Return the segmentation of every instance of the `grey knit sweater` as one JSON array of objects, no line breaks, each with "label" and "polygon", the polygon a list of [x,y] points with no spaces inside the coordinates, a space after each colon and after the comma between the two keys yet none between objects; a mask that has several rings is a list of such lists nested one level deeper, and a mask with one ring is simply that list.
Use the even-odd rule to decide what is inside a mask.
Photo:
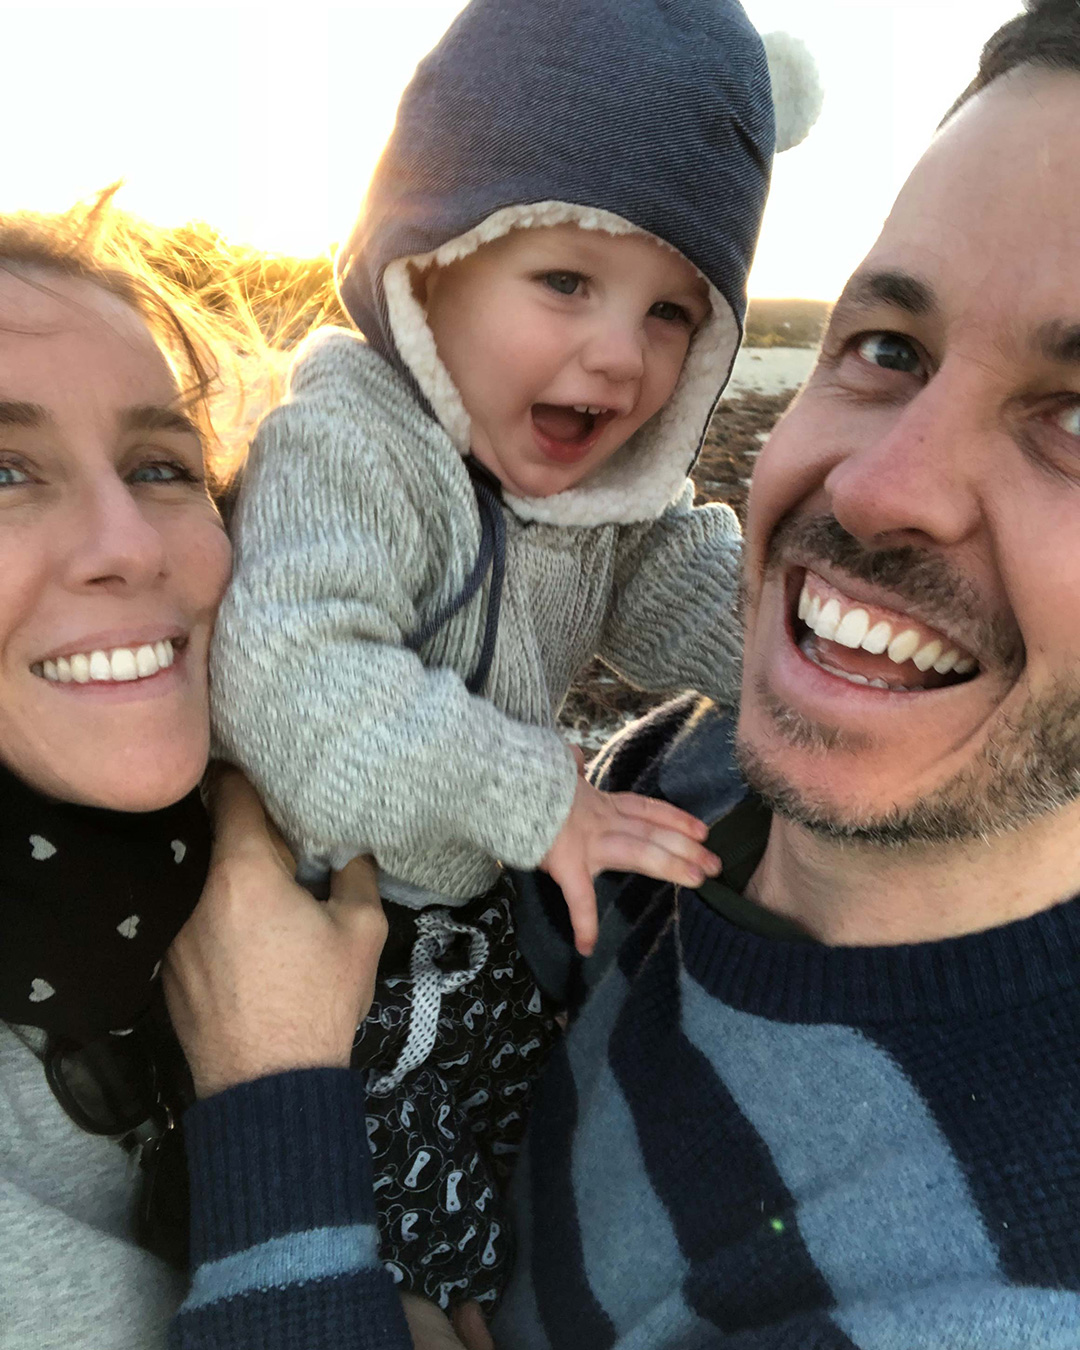
[{"label": "grey knit sweater", "polygon": [[486,587],[415,655],[403,645],[404,636],[458,592],[477,556],[481,530],[473,489],[459,450],[441,425],[424,412],[406,380],[358,336],[329,328],[309,339],[293,367],[287,401],[266,418],[255,440],[235,521],[235,578],[218,617],[212,668],[216,733],[224,755],[244,767],[299,854],[338,867],[357,854],[373,852],[383,872],[384,894],[406,902],[461,901],[483,892],[497,877],[497,861],[528,870],[541,863],[568,814],[577,780],[574,760],[553,724],[575,673],[596,653],[639,687],[659,691],[696,688],[728,702],[736,679],[739,642],[735,617],[740,540],[736,519],[726,506],[693,507],[690,482],[656,519],[636,524],[558,525],[506,507],[506,581],[494,659],[482,697],[468,694],[464,682],[476,663],[486,610]]}]

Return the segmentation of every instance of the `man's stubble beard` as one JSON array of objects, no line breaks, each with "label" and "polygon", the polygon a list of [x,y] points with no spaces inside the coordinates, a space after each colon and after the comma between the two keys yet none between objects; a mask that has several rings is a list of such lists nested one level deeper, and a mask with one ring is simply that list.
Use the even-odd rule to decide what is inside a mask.
[{"label": "man's stubble beard", "polygon": [[[1062,680],[1044,697],[1030,697],[1014,718],[1004,718],[970,765],[932,793],[906,806],[897,806],[878,816],[860,815],[793,785],[768,755],[740,735],[736,743],[737,762],[747,782],[775,812],[823,837],[891,848],[960,843],[1008,833],[1080,799],[1080,682]],[[772,542],[772,555],[796,538],[823,562],[832,562],[854,576],[884,583],[908,599],[927,603],[939,595],[943,602],[941,613],[955,612],[958,595],[967,609],[969,587],[933,555],[906,549],[870,552],[845,533],[836,521],[818,520],[783,524]],[[752,692],[779,738],[795,748],[826,755],[836,751],[851,753],[872,749],[872,739],[816,723],[781,703],[761,676]],[[992,620],[983,626],[983,645],[1018,673],[1022,655],[1019,640],[1007,627]]]}]

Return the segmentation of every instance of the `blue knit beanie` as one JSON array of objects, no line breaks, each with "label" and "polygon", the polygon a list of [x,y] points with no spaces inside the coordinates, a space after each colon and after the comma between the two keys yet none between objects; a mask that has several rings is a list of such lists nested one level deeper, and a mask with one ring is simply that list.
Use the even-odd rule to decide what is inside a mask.
[{"label": "blue knit beanie", "polygon": [[342,303],[372,346],[403,373],[462,454],[469,453],[470,422],[437,356],[403,262],[444,265],[509,229],[574,221],[590,229],[645,231],[678,250],[709,281],[714,317],[694,341],[676,396],[596,477],[554,498],[509,502],[523,516],[567,525],[652,519],[679,493],[735,357],[745,312],[746,285],[768,189],[776,132],[769,68],[762,40],[736,0],[472,0],[417,70],[401,100],[397,120],[354,229],[336,262]]}]

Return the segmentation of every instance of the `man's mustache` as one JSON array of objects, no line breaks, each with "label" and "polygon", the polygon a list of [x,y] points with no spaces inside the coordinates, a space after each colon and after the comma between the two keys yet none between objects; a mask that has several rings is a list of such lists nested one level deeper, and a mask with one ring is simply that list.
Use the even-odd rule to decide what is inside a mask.
[{"label": "man's mustache", "polygon": [[919,610],[929,625],[969,635],[964,645],[984,664],[991,662],[1009,669],[1023,659],[1023,642],[1012,615],[988,614],[982,597],[968,577],[934,551],[907,545],[875,549],[866,547],[830,516],[810,517],[788,517],[780,523],[769,542],[767,568],[780,567],[793,560],[812,566],[815,562],[827,564],[852,577],[887,590]]}]

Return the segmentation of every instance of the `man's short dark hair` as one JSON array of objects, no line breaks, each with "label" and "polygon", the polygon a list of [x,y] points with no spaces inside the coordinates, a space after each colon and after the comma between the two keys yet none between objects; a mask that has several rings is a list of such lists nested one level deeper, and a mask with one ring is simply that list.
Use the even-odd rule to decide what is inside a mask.
[{"label": "man's short dark hair", "polygon": [[1020,67],[1031,66],[1049,70],[1080,71],[1080,0],[1026,0],[1025,12],[1003,25],[984,46],[977,75],[942,120],[946,123],[964,104],[999,78]]}]

